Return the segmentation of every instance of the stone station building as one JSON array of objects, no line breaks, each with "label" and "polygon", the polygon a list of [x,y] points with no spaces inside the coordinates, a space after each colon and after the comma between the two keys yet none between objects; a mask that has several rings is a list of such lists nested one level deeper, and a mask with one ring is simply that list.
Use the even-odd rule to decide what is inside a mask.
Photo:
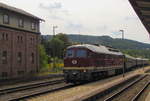
[{"label": "stone station building", "polygon": [[7,78],[21,77],[29,74],[37,72],[39,68],[39,60],[38,45],[40,41],[40,21],[44,21],[43,20],[23,10],[13,7],[7,5],[2,3],[0,3],[0,79]]}]

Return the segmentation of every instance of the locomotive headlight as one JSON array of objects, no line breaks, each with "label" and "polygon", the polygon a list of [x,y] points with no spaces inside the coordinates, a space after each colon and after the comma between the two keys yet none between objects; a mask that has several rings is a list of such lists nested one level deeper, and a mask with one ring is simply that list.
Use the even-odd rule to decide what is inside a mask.
[{"label": "locomotive headlight", "polygon": [[72,60],[72,64],[77,64],[77,60]]},{"label": "locomotive headlight", "polygon": [[86,70],[83,70],[83,72],[86,72]]}]

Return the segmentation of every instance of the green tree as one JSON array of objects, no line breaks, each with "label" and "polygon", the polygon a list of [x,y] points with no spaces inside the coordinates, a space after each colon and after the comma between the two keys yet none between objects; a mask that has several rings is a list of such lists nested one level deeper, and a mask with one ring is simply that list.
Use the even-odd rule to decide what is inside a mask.
[{"label": "green tree", "polygon": [[57,57],[62,59],[63,57],[64,50],[70,45],[69,39],[68,38],[66,34],[60,33],[56,35],[52,38],[52,39],[48,41],[48,44],[46,46],[46,50],[48,54],[49,55],[53,57]]},{"label": "green tree", "polygon": [[45,49],[43,45],[39,45],[39,49],[40,61],[40,70],[41,70],[48,67],[48,57],[45,51]]},{"label": "green tree", "polygon": [[71,44],[67,35],[63,33],[60,33],[55,36],[56,37],[64,43],[64,48],[68,47],[70,44]]},{"label": "green tree", "polygon": [[[48,39],[50,40],[47,40],[48,38],[41,37],[41,42],[42,44],[45,48],[47,55],[51,57],[57,57],[61,59],[63,58],[63,54],[65,49],[70,45],[71,45],[71,42],[69,40],[67,35],[63,33],[60,33],[54,36],[52,36]],[[51,60],[50,58],[49,61]]]},{"label": "green tree", "polygon": [[49,42],[49,48],[48,46],[50,54],[52,57],[62,57],[64,44],[63,41],[60,40],[56,37],[52,38]]}]

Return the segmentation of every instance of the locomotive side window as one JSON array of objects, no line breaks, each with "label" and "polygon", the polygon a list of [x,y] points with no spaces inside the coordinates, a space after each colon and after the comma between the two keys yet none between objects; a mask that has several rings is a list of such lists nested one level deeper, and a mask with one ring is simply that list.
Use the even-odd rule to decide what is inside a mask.
[{"label": "locomotive side window", "polygon": [[74,55],[74,51],[72,50],[67,50],[66,55],[66,57],[73,57]]},{"label": "locomotive side window", "polygon": [[76,57],[86,57],[87,55],[87,51],[85,50],[77,50]]}]

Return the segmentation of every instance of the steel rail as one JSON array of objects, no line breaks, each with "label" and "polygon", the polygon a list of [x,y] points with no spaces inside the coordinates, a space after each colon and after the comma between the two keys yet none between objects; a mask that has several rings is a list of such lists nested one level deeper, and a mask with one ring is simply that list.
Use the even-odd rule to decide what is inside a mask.
[{"label": "steel rail", "polygon": [[50,85],[58,84],[64,82],[64,79],[59,79],[61,80],[56,80],[43,82],[39,83],[29,84],[21,86],[9,88],[3,89],[0,90],[0,96],[4,95],[5,94],[11,93],[19,91],[23,91],[24,90],[36,88]]},{"label": "steel rail", "polygon": [[111,96],[105,99],[104,101],[112,101],[112,99],[113,99],[123,92],[124,91],[133,85],[147,76],[148,75],[143,75],[145,76],[142,76],[131,83],[123,88],[122,89]]},{"label": "steel rail", "polygon": [[60,87],[52,89],[49,90],[49,88],[47,91],[43,91],[37,92],[33,94],[30,94],[19,97],[14,98],[10,98],[12,99],[8,101],[26,101],[26,99],[37,96],[48,93],[50,93],[61,90],[68,89],[75,86],[76,85],[68,84],[66,85],[65,85],[62,87]]},{"label": "steel rail", "polygon": [[150,80],[140,91],[138,94],[133,97],[131,101],[137,101],[137,100],[144,91],[150,84]]}]

